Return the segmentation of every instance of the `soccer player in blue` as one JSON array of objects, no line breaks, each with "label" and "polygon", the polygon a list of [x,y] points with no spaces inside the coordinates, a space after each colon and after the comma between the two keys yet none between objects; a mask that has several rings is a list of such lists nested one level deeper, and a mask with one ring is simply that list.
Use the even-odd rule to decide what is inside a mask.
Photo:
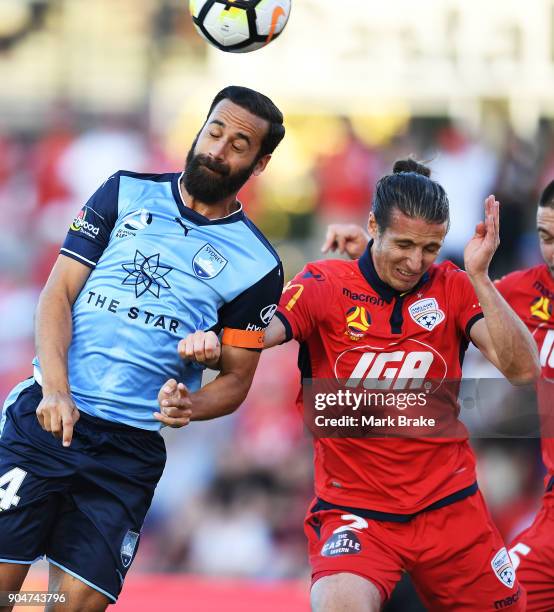
[{"label": "soccer player in blue", "polygon": [[[19,591],[32,561],[45,556],[50,564],[49,590],[68,592],[67,600],[59,609],[82,612],[103,610],[117,599],[137,549],[141,527],[165,463],[165,445],[159,431],[162,425],[186,425],[187,419],[174,420],[158,411],[157,394],[167,379],[180,381],[180,390],[202,418],[236,410],[248,392],[263,343],[263,331],[273,315],[282,289],[282,267],[276,252],[246,216],[235,196],[248,177],[261,174],[284,133],[283,116],[269,98],[250,89],[232,86],[221,91],[213,101],[206,120],[189,151],[183,173],[151,175],[120,171],[107,179],[75,218],[39,302],[36,319],[37,356],[33,376],[14,388],[5,402],[0,427],[0,591]],[[176,349],[180,339],[197,330],[222,332],[223,352],[219,377],[200,389],[202,367],[180,359]]]}]

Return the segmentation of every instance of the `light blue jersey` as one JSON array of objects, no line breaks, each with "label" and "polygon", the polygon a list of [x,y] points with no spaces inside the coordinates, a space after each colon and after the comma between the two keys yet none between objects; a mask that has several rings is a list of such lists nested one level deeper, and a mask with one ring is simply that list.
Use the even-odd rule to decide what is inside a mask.
[{"label": "light blue jersey", "polygon": [[[73,222],[60,253],[91,267],[92,271],[73,307],[73,336],[68,355],[69,383],[78,409],[94,416],[144,429],[159,429],[161,425],[151,414],[158,410],[157,393],[168,377],[184,382],[192,392],[200,387],[202,367],[179,359],[177,348],[180,339],[197,330],[225,331],[232,345],[260,348],[261,333],[272,317],[282,289],[282,267],[277,254],[241,209],[224,218],[211,221],[185,206],[179,190],[180,174],[146,175],[120,171],[108,179],[90,199]],[[40,379],[40,366],[36,363],[36,378]]]}]

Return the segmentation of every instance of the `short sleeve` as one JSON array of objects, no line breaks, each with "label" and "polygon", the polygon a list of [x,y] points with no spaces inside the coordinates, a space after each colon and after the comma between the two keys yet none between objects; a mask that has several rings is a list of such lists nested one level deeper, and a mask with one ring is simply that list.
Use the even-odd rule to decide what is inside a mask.
[{"label": "short sleeve", "polygon": [[271,271],[254,284],[248,288],[233,300],[222,307],[219,312],[218,324],[214,329],[218,331],[223,329],[222,343],[243,348],[262,349],[265,329],[269,324],[275,313],[283,285],[283,270],[280,261]]},{"label": "short sleeve", "polygon": [[60,251],[61,253],[78,261],[92,268],[94,268],[108,244],[111,232],[115,225],[118,214],[118,202],[120,175],[116,173],[107,179],[103,184],[90,198],[73,220]]},{"label": "short sleeve", "polygon": [[453,271],[451,291],[451,300],[456,310],[456,317],[458,326],[467,339],[470,340],[470,331],[473,325],[484,316],[476,294],[472,284],[467,275],[467,273],[461,270]]},{"label": "short sleeve", "polygon": [[303,341],[310,336],[318,322],[323,319],[325,310],[330,304],[332,296],[329,292],[329,282],[321,271],[313,264],[307,264],[303,270],[287,283],[282,294],[277,312],[277,315],[284,325],[286,330],[286,341],[293,339]]}]

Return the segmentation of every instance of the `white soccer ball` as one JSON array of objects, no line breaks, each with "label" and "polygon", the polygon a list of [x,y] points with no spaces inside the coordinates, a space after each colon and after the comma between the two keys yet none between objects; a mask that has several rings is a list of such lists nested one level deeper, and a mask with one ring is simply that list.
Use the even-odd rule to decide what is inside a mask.
[{"label": "white soccer ball", "polygon": [[221,50],[236,53],[250,52],[265,46],[281,34],[289,18],[291,7],[291,0],[189,0],[189,7],[196,29],[206,40]]}]

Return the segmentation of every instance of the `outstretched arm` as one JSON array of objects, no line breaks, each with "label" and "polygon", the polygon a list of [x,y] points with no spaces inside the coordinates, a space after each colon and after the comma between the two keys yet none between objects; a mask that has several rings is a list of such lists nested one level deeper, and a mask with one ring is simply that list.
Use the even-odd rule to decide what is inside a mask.
[{"label": "outstretched arm", "polygon": [[540,369],[536,344],[524,324],[496,289],[488,274],[488,268],[493,255],[499,243],[499,205],[494,196],[489,196],[485,203],[485,221],[478,224],[474,235],[465,248],[464,257],[466,271],[476,293],[485,318],[473,324],[470,333],[471,339],[481,351],[504,375],[513,384],[524,384],[534,381],[540,374]]}]

